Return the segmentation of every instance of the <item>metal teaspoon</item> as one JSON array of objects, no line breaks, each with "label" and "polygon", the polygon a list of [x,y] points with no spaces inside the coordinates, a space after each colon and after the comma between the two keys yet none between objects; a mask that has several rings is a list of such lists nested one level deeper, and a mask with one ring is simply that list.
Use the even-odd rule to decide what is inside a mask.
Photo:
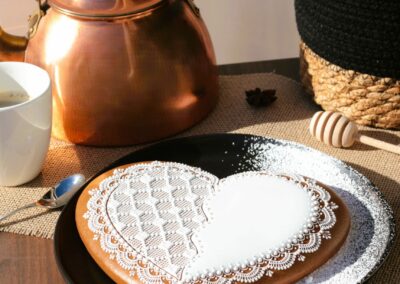
[{"label": "metal teaspoon", "polygon": [[55,209],[64,206],[71,198],[81,187],[86,181],[85,177],[81,174],[74,174],[62,180],[54,187],[45,194],[42,198],[35,202],[31,203],[19,208],[12,211],[7,214],[0,216],[0,222],[9,217],[22,210],[33,207],[37,206],[44,207],[48,209]]}]

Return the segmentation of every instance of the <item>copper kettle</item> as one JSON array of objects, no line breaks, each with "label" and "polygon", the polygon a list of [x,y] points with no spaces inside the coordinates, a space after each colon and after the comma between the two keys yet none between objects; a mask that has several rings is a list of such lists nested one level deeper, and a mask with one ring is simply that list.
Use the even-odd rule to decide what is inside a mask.
[{"label": "copper kettle", "polygon": [[217,72],[213,47],[207,30],[202,20],[198,9],[191,0],[39,0],[38,12],[30,17],[30,26],[27,38],[6,34],[0,27],[0,61],[18,60],[33,63],[47,70],[52,78],[53,88],[53,136],[78,144],[104,146],[128,145],[153,141],[179,132],[195,124],[205,117],[216,104],[218,93]]}]

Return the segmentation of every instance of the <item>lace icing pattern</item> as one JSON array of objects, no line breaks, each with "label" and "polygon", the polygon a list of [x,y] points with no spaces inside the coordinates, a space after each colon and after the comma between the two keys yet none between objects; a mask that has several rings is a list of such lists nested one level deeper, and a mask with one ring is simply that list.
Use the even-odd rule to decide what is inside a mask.
[{"label": "lace icing pattern", "polygon": [[[313,202],[313,215],[305,223],[304,228],[283,246],[273,251],[264,252],[263,256],[236,267],[227,267],[222,270],[210,271],[206,274],[197,275],[190,279],[182,279],[183,270],[198,253],[197,249],[192,241],[192,237],[201,226],[209,222],[207,208],[202,208],[204,200],[216,194],[218,178],[199,169],[177,163],[153,162],[147,164],[135,165],[124,170],[118,169],[114,171],[113,175],[102,181],[98,188],[89,190],[91,197],[87,205],[88,211],[83,215],[88,222],[89,229],[94,233],[94,240],[98,240],[103,250],[132,276],[137,276],[141,282],[150,284],[179,283],[214,284],[228,284],[239,281],[245,283],[254,282],[265,276],[273,276],[273,270],[287,270],[297,261],[305,261],[304,253],[313,253],[320,247],[322,240],[331,238],[329,231],[337,221],[333,211],[338,206],[330,201],[330,194],[314,181],[300,176],[280,176],[298,185],[309,193]],[[269,174],[264,172],[248,172],[239,175]]]},{"label": "lace icing pattern", "polygon": [[199,169],[175,163],[152,162],[148,164],[135,165],[123,170],[119,169],[115,170],[112,175],[101,182],[98,189],[91,189],[89,193],[91,197],[87,205],[88,211],[83,215],[88,222],[89,229],[94,233],[94,239],[100,241],[101,248],[124,269],[128,271],[132,276],[136,275],[145,283],[161,283],[162,279],[170,281],[181,278],[181,274],[183,269],[197,252],[191,241],[192,232],[207,220],[201,208],[204,199],[213,192],[213,187],[217,180],[215,176],[204,172]]}]

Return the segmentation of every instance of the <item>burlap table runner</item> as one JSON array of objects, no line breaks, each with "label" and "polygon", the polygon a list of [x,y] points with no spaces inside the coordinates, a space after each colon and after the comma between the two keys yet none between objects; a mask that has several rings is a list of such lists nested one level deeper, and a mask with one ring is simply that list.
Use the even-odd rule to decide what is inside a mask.
[{"label": "burlap table runner", "polygon": [[[308,134],[309,119],[319,109],[303,91],[298,83],[287,78],[274,74],[252,74],[250,75],[226,76],[220,77],[221,98],[216,109],[208,118],[198,125],[179,136],[184,136],[223,132],[242,133],[266,136],[296,141],[317,149],[343,160],[361,172],[380,188],[395,212],[396,223],[400,224],[400,156],[371,148],[360,144],[355,145],[351,150],[331,148],[318,142]],[[116,159],[142,146],[119,148],[98,148],[78,146],[52,139],[51,145],[44,168],[40,176],[28,184],[19,187],[9,188],[0,188],[0,215],[41,197],[47,190],[61,179],[71,174],[79,172],[89,177]],[[21,212],[0,226],[0,230],[10,232],[48,238],[52,238],[59,211],[49,212],[42,209],[35,208]],[[276,89],[278,100],[267,108],[257,109],[251,107],[246,103],[244,92],[255,87]],[[400,276],[397,272],[400,262],[400,243],[397,237],[395,247],[385,265],[374,278],[379,283],[391,283],[396,278],[400,280]],[[400,144],[400,132],[365,128],[361,128],[363,133],[396,144]]]}]

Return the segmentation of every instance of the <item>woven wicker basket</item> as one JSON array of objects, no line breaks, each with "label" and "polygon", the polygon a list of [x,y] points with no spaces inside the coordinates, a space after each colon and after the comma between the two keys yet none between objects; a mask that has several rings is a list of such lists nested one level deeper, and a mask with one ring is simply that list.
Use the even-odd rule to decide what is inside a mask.
[{"label": "woven wicker basket", "polygon": [[391,78],[383,78],[344,69],[327,61],[316,54],[302,42],[300,48],[300,66],[301,80],[307,91],[314,95],[314,99],[325,110],[337,111],[342,113],[349,118],[359,124],[385,128],[395,128],[400,129],[400,80],[396,80]]}]

